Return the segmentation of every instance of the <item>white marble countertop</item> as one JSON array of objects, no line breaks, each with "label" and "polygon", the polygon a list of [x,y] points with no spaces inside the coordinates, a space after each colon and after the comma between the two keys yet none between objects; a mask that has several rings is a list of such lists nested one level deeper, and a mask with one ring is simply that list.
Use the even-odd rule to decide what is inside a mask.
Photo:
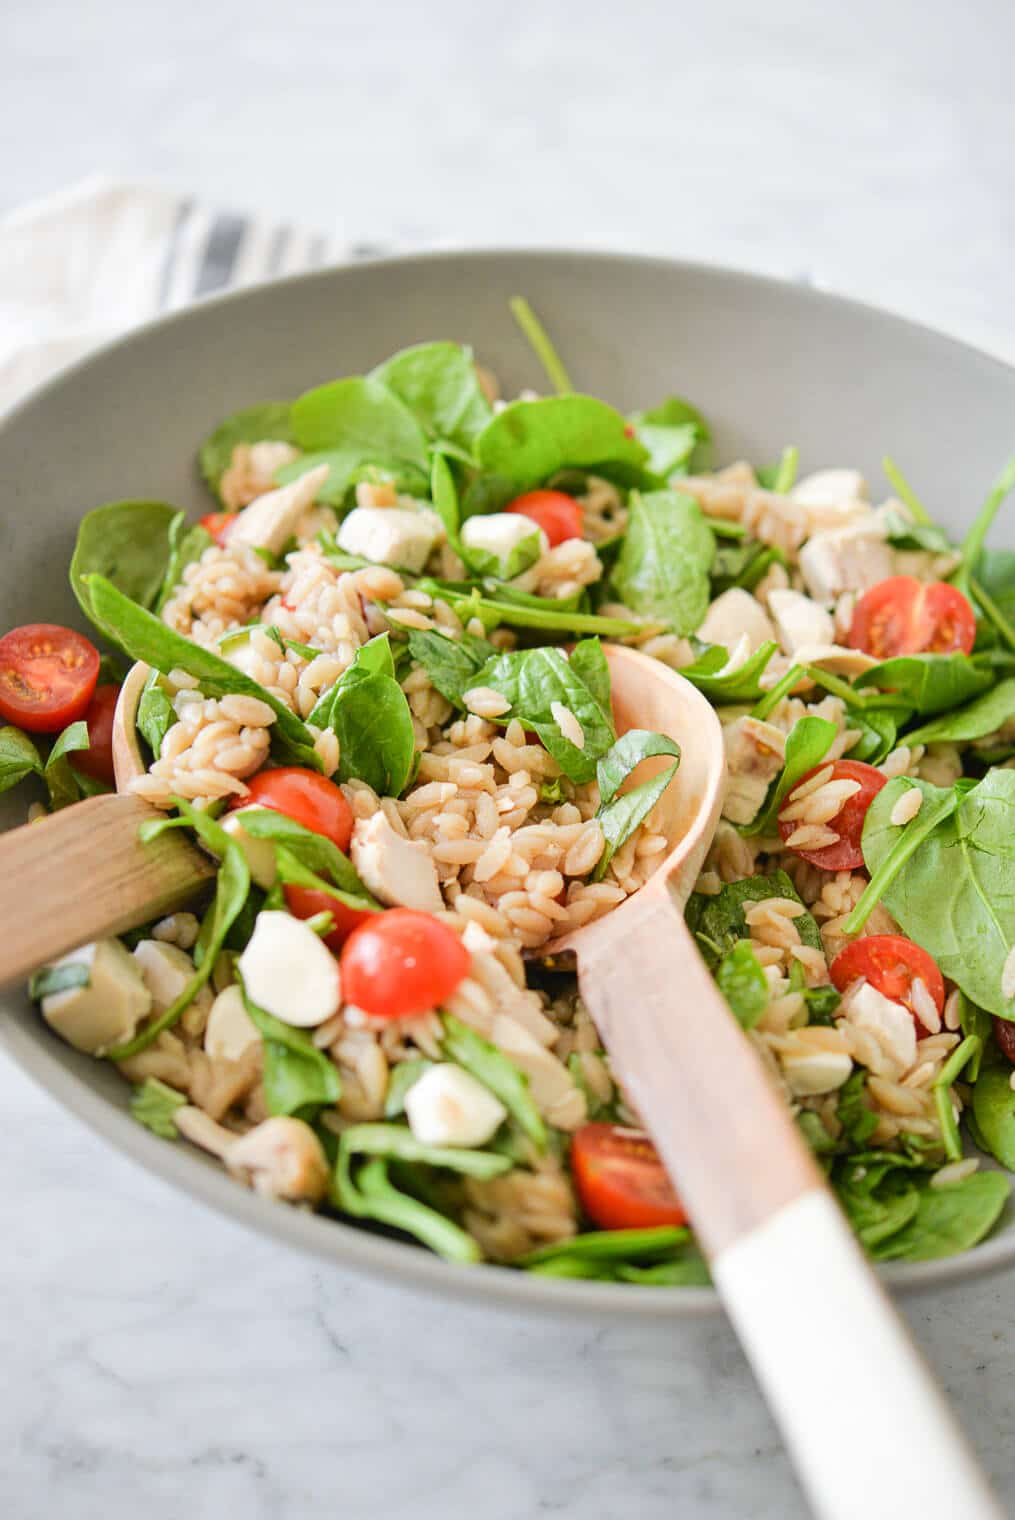
[{"label": "white marble countertop", "polygon": [[[1007,0],[861,0],[836,9],[799,0],[601,4],[400,0],[355,8],[292,0],[260,17],[246,0],[141,7],[132,0],[6,0],[0,83],[6,119],[23,127],[3,141],[0,211],[98,170],[160,179],[220,203],[290,218],[371,247],[504,242],[626,247],[712,259],[815,279],[1009,347],[1015,344],[1011,262],[1015,173],[1010,65],[1015,16]],[[729,1329],[721,1321],[648,1327],[532,1321],[429,1301],[311,1264],[192,1205],[113,1154],[0,1059],[0,1191],[6,1228],[0,1253],[0,1514],[13,1520],[179,1520],[243,1513],[250,1520],[301,1520],[329,1506],[352,1520],[658,1517],[791,1520],[805,1512],[776,1435]],[[908,1319],[1009,1505],[1014,1509],[1015,1278],[1008,1276],[907,1302]],[[827,1376],[815,1338],[815,1399]]]}]

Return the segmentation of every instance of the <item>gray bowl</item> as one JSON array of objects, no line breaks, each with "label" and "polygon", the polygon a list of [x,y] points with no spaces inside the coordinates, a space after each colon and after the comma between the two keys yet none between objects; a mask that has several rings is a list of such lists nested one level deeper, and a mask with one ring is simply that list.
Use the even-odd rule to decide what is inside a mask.
[{"label": "gray bowl", "polygon": [[[510,296],[523,292],[546,321],[577,385],[629,410],[676,392],[695,400],[715,426],[719,458],[773,459],[787,441],[800,445],[803,467],[854,464],[880,484],[879,459],[890,451],[943,524],[960,533],[1015,443],[1015,370],[953,340],[860,304],[758,277],[657,259],[513,251],[406,258],[328,271],[214,300],[146,327],[79,364],[42,389],[0,424],[0,473],[5,497],[0,532],[0,583],[3,628],[38,619],[82,623],[65,574],[80,514],[115,497],[162,497],[198,515],[211,507],[194,465],[196,446],[222,416],[250,403],[289,396],[338,375],[363,371],[402,345],[439,336],[465,340],[499,373],[507,393],[543,380],[507,309]],[[80,1056],[50,1035],[23,993],[3,997],[0,1040],[12,1059],[83,1121],[158,1176],[258,1230],[332,1262],[429,1290],[519,1309],[661,1317],[715,1312],[719,1301],[709,1289],[670,1290],[548,1280],[503,1269],[451,1267],[419,1248],[259,1200],[188,1148],[159,1140],[130,1119],[126,1086],[107,1066]],[[1015,1263],[1015,1217],[1010,1211],[993,1237],[970,1253],[940,1262],[892,1267],[883,1274],[892,1287],[940,1285]],[[23,821],[24,801],[0,799],[0,826]]]}]

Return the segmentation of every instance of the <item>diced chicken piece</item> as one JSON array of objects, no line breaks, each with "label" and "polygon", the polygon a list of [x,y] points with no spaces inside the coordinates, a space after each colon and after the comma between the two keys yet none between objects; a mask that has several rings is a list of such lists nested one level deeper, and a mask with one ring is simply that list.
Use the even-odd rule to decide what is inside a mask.
[{"label": "diced chicken piece", "polygon": [[277,873],[274,849],[270,841],[257,838],[247,833],[242,824],[243,813],[256,808],[240,808],[226,814],[220,821],[222,827],[238,845],[247,863],[253,881],[264,890],[269,890],[275,883]]},{"label": "diced chicken piece", "polygon": [[793,500],[807,507],[840,507],[858,503],[866,503],[868,499],[867,483],[858,470],[846,468],[831,468],[818,471],[801,478],[792,488],[789,494]]},{"label": "diced chicken piece", "polygon": [[576,1085],[570,1072],[557,1057],[540,1045],[537,1039],[513,1019],[499,1013],[494,1019],[488,1037],[528,1078],[532,1098],[543,1115],[556,1127],[569,1131],[578,1128],[587,1116],[587,1106],[583,1093]]},{"label": "diced chicken piece", "polygon": [[894,1075],[902,1075],[914,1065],[916,1058],[916,1030],[912,1014],[902,1004],[887,998],[867,982],[862,982],[844,998],[841,1010],[847,1021],[871,1033],[894,1069]]},{"label": "diced chicken piece", "polygon": [[728,649],[733,649],[742,637],[748,638],[750,653],[755,652],[760,645],[777,637],[772,623],[761,604],[753,595],[741,588],[735,587],[724,592],[712,602],[703,622],[697,631],[697,636],[707,643],[724,645]]},{"label": "diced chicken piece", "polygon": [[873,521],[814,534],[799,552],[799,563],[806,587],[813,598],[824,603],[832,603],[844,591],[864,591],[893,574],[894,566],[892,551],[885,539],[883,526]]},{"label": "diced chicken piece", "polygon": [[422,571],[432,550],[441,540],[444,533],[443,525],[437,514],[426,509],[416,511],[400,508],[356,507],[343,521],[339,529],[337,543],[346,553],[358,555],[371,561],[415,573]]},{"label": "diced chicken piece", "polygon": [[514,550],[527,539],[536,537],[538,544],[536,559],[550,550],[546,535],[531,519],[520,513],[477,514],[467,519],[461,529],[461,541],[468,548],[485,552],[495,557],[498,562],[500,575],[507,575],[510,568],[509,561]]},{"label": "diced chicken piece", "polygon": [[762,806],[770,784],[782,769],[785,750],[785,735],[781,730],[766,722],[744,715],[722,729],[728,769],[727,789],[722,811],[725,818],[735,823],[746,824],[753,820]]},{"label": "diced chicken piece", "polygon": [[827,610],[809,597],[797,591],[785,589],[772,591],[769,595],[768,604],[774,620],[781,648],[788,655],[792,655],[805,646],[833,643],[835,637],[834,620]]},{"label": "diced chicken piece", "polygon": [[350,846],[350,855],[358,875],[371,893],[387,906],[397,906],[437,914],[444,906],[435,864],[424,842],[411,841],[396,833],[383,811],[356,822]]},{"label": "diced chicken piece", "polygon": [[836,1090],[844,1084],[853,1069],[850,1055],[844,1051],[817,1048],[785,1052],[780,1057],[783,1074],[792,1094],[799,1097],[811,1096],[828,1093]]},{"label": "diced chicken piece", "polygon": [[317,1137],[307,1124],[296,1118],[278,1116],[267,1119],[231,1144],[225,1154],[227,1168],[260,1195],[268,1198],[290,1202],[319,1202],[326,1192],[329,1179],[329,1168],[324,1151]]},{"label": "diced chicken piece", "polygon": [[337,1012],[342,1002],[338,961],[306,923],[285,912],[268,910],[258,914],[253,934],[239,959],[238,968],[250,1000],[253,1004],[293,1027],[309,1028],[318,1026]]},{"label": "diced chicken piece", "polygon": [[204,1035],[204,1050],[210,1057],[238,1061],[246,1051],[260,1041],[261,1036],[246,1011],[241,990],[237,985],[233,984],[223,990],[215,999],[208,1017]]},{"label": "diced chicken piece", "polygon": [[48,969],[79,967],[87,974],[87,982],[42,997],[41,1013],[53,1030],[76,1049],[100,1056],[109,1047],[125,1042],[133,1036],[140,1021],[151,1012],[152,996],[133,957],[117,939],[107,939],[86,945],[59,959]]},{"label": "diced chicken piece", "polygon": [[507,1110],[491,1091],[465,1070],[453,1063],[440,1063],[426,1071],[409,1089],[405,1098],[405,1110],[413,1136],[424,1145],[473,1147],[484,1145],[494,1134],[507,1115]]},{"label": "diced chicken piece", "polygon": [[146,938],[134,947],[133,955],[152,997],[152,1010],[157,1013],[163,1012],[175,1002],[194,975],[195,967],[191,957],[176,945]]},{"label": "diced chicken piece", "polygon": [[329,473],[329,465],[320,465],[310,470],[291,483],[257,498],[243,510],[229,532],[229,543],[243,543],[278,555],[295,534],[301,519],[314,502]]}]

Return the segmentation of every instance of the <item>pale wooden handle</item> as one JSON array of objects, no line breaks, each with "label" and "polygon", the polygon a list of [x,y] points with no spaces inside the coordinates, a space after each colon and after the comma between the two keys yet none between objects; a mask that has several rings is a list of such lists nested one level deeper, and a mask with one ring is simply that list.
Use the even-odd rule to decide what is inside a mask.
[{"label": "pale wooden handle", "polygon": [[175,829],[144,846],[137,837],[141,822],[156,815],[150,805],[133,796],[110,794],[89,799],[35,823],[5,833],[0,840],[0,986],[23,980],[31,971],[79,945],[130,929],[185,905],[215,871],[215,865]]},{"label": "pale wooden handle", "polygon": [[830,1192],[812,1191],[779,1212],[767,1223],[721,1253],[712,1262],[713,1278],[783,1434],[816,1515],[825,1520],[897,1520],[904,1515],[927,1520],[1001,1520],[1002,1514],[945,1400],[863,1256]]}]

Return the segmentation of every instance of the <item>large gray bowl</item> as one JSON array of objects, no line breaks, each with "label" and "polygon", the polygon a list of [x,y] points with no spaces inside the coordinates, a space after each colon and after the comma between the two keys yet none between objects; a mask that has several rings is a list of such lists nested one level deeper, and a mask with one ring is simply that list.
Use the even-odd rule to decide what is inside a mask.
[{"label": "large gray bowl", "polygon": [[[1015,442],[1015,370],[953,340],[856,303],[754,276],[659,260],[581,254],[512,252],[405,258],[328,271],[218,299],[153,324],[80,363],[34,395],[0,425],[0,587],[3,629],[29,620],[81,621],[65,579],[77,521],[84,511],[113,498],[162,497],[196,514],[210,509],[193,461],[198,444],[220,417],[251,403],[290,396],[337,375],[361,372],[406,343],[446,336],[468,341],[499,374],[508,393],[543,380],[508,312],[509,297],[524,292],[548,325],[577,385],[626,409],[651,404],[671,391],[693,398],[715,426],[719,458],[773,459],[787,441],[800,445],[804,469],[833,464],[857,465],[880,484],[879,459],[892,452],[943,524],[959,533]],[[262,1201],[185,1147],[160,1141],[126,1113],[127,1088],[108,1067],[74,1053],[48,1032],[23,993],[2,999],[0,1041],[16,1062],[85,1122],[154,1173],[260,1231],[339,1264],[434,1291],[520,1308],[664,1316],[715,1311],[719,1303],[711,1290],[664,1290],[549,1280],[495,1268],[453,1268],[418,1248]],[[1010,1213],[992,1238],[972,1252],[943,1262],[893,1267],[884,1274],[893,1287],[929,1286],[1015,1263],[1015,1218]],[[0,826],[22,821],[23,803],[7,798],[0,803]]]}]

